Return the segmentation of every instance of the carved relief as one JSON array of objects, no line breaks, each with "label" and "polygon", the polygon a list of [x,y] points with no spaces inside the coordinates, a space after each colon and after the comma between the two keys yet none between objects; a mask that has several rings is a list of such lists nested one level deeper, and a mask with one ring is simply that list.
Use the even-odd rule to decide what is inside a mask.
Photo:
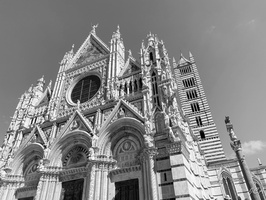
[{"label": "carved relief", "polygon": [[140,164],[138,158],[138,150],[136,145],[134,141],[127,139],[129,140],[124,140],[117,148],[115,157],[114,157],[117,161],[117,166],[120,168],[129,167],[133,166],[138,165]]}]

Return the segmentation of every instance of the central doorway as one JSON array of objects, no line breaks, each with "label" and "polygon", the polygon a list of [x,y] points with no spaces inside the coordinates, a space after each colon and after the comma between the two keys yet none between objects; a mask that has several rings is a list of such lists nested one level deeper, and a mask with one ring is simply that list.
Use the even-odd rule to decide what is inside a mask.
[{"label": "central doorway", "polygon": [[118,182],[116,182],[115,185],[116,191],[115,200],[139,200],[139,186],[138,179],[133,179],[124,181]]},{"label": "central doorway", "polygon": [[76,180],[65,182],[62,183],[63,192],[62,194],[63,198],[61,199],[66,200],[82,200],[83,188],[84,179],[80,179]]}]

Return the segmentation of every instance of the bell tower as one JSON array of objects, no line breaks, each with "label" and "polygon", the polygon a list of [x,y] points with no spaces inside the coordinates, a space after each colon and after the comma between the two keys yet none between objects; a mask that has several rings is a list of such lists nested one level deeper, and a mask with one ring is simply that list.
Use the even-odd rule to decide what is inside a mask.
[{"label": "bell tower", "polygon": [[185,58],[181,53],[181,55],[178,63],[174,62],[173,64],[175,73],[177,80],[178,90],[181,104],[182,108],[189,120],[193,132],[198,138],[201,149],[204,153],[205,157],[208,162],[212,162],[224,160],[226,159],[218,132],[215,124],[213,120],[212,116],[207,100],[201,81],[195,62],[193,55],[189,51],[189,60]]}]

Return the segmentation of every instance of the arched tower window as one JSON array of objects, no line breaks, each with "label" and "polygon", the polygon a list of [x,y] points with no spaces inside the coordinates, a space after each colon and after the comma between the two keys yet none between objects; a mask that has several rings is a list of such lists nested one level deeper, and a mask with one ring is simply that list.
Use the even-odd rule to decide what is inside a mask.
[{"label": "arched tower window", "polygon": [[224,191],[224,196],[228,195],[230,196],[232,200],[238,200],[236,190],[234,185],[233,180],[230,174],[229,173],[224,171],[223,173],[222,171],[222,183]]},{"label": "arched tower window", "polygon": [[157,79],[156,74],[154,71],[152,74],[151,80],[152,78],[152,87],[153,99],[154,105],[160,106],[158,91]]},{"label": "arched tower window", "polygon": [[137,92],[138,88],[137,81],[135,78],[134,85],[134,92]]},{"label": "arched tower window", "polygon": [[142,78],[140,78],[139,81],[139,90],[142,90],[142,84],[143,86],[142,82]]},{"label": "arched tower window", "polygon": [[203,130],[200,130],[200,135],[201,139],[205,139],[205,134]]},{"label": "arched tower window", "polygon": [[132,88],[132,82],[130,80],[129,87],[129,93],[132,93],[133,89]]},{"label": "arched tower window", "polygon": [[150,59],[153,63],[154,61],[154,59],[152,51],[151,53],[150,51],[149,56]]}]

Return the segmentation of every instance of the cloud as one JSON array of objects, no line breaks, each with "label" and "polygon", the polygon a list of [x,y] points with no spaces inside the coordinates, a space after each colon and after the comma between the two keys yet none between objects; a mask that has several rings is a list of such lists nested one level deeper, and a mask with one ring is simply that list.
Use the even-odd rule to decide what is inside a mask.
[{"label": "cloud", "polygon": [[242,145],[242,149],[244,154],[247,155],[252,155],[258,153],[258,152],[263,150],[266,149],[266,143],[262,141],[256,140],[258,141],[254,141],[244,142]]},{"label": "cloud", "polygon": [[253,29],[257,21],[256,19],[253,19],[251,20],[239,23],[236,27],[236,29],[246,28],[245,29],[247,28],[250,29]]},{"label": "cloud", "polygon": [[207,28],[206,32],[209,34],[211,34],[215,31],[216,27],[214,26],[210,26],[212,27]]}]

